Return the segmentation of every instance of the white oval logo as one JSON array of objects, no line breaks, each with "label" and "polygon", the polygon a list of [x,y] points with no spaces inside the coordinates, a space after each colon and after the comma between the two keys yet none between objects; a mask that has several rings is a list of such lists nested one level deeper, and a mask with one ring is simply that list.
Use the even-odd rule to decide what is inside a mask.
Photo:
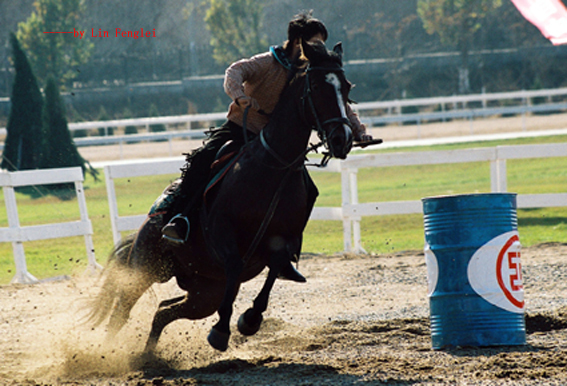
[{"label": "white oval logo", "polygon": [[424,251],[426,263],[427,270],[428,290],[428,296],[431,296],[435,289],[437,285],[439,273],[438,262],[436,257],[434,253],[431,249],[427,241],[425,244]]},{"label": "white oval logo", "polygon": [[469,262],[467,273],[470,284],[474,291],[485,300],[494,305],[510,312],[522,313],[524,309],[524,295],[520,257],[520,251],[521,247],[517,230],[503,234],[491,240],[476,251]]}]

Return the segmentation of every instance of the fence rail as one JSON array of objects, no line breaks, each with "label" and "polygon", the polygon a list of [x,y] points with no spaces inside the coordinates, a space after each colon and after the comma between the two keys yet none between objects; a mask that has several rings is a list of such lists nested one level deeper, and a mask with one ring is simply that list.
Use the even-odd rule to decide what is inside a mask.
[{"label": "fence rail", "polygon": [[[518,115],[532,113],[547,113],[567,111],[567,88],[550,89],[496,93],[487,93],[438,97],[409,99],[385,101],[365,102],[353,105],[353,109],[359,113],[362,122],[371,126],[395,123],[414,122],[418,124],[429,121],[443,121],[453,119],[465,118],[471,120],[478,117],[505,115]],[[226,112],[214,113],[125,119],[104,121],[70,123],[68,128],[72,131],[133,126],[146,128],[147,134],[138,134],[118,136],[101,136],[86,138],[75,138],[76,146],[87,146],[132,143],[142,141],[170,141],[175,138],[202,138],[205,128],[215,125],[226,118]],[[158,133],[150,133],[150,126],[159,124],[166,125],[194,124],[200,123],[199,130],[169,131]],[[423,108],[427,106],[429,111],[422,111],[415,113],[404,113],[403,109],[409,107]],[[546,103],[534,104],[536,97],[545,99]],[[489,106],[490,102],[498,101],[502,106]],[[6,135],[6,128],[0,128],[0,136]],[[553,102],[554,98],[561,98],[560,102]],[[442,111],[430,111],[438,108]],[[477,104],[481,107],[470,107]],[[4,145],[0,144],[0,151]]]},{"label": "fence rail", "polygon": [[111,226],[113,238],[115,244],[119,242],[121,238],[121,232],[137,229],[141,226],[147,217],[147,214],[124,216],[120,216],[119,213],[114,180],[118,178],[148,176],[153,175],[174,174],[178,174],[185,161],[182,159],[157,162],[137,163],[130,163],[104,166],[104,170],[111,222]]},{"label": "fence rail", "polygon": [[[80,166],[75,168],[49,169],[15,172],[0,172],[0,185],[3,189],[9,228],[0,228],[0,242],[12,242],[16,270],[16,274],[11,283],[34,283],[38,281],[33,275],[28,272],[23,245],[23,242],[56,238],[78,236],[84,236],[90,271],[102,268],[96,261],[92,239],[93,230],[88,216],[86,202],[82,183],[84,179]],[[25,186],[67,183],[73,182],[78,200],[80,215],[80,221],[30,226],[21,226],[18,213],[15,188]]]},{"label": "fence rail", "polygon": [[[332,160],[327,167],[318,171],[341,173],[342,207],[315,207],[310,220],[338,220],[343,222],[344,251],[362,253],[360,222],[363,216],[369,216],[422,213],[421,200],[362,203],[358,203],[358,193],[357,172],[361,168],[384,167],[475,162],[490,162],[491,192],[505,192],[507,188],[506,161],[512,159],[559,157],[567,157],[567,143],[556,144],[503,146],[460,150],[401,153],[389,153],[353,156],[344,161]],[[120,232],[139,228],[147,216],[145,215],[119,217],[113,179],[146,175],[176,173],[179,169],[180,163],[169,161],[150,163],[123,164],[104,167],[107,181],[107,192],[111,215],[112,228],[115,242],[120,241]],[[549,194],[522,194],[517,197],[518,208],[556,207],[567,206],[567,193],[553,193]]]},{"label": "fence rail", "polygon": [[[377,154],[351,157],[341,163],[343,202],[342,207],[345,224],[350,223],[351,227],[344,228],[344,250],[357,253],[364,252],[361,243],[360,221],[363,216],[422,213],[422,206],[421,201],[375,202],[362,204],[358,202],[357,173],[360,168],[373,167],[383,167],[474,162],[490,162],[491,192],[507,192],[507,183],[506,160],[511,159],[545,158],[552,157],[567,157],[567,143],[555,144],[498,146],[497,147],[459,150]],[[567,206],[567,193],[554,193],[552,194],[520,194],[517,198],[518,208],[560,207]]]}]

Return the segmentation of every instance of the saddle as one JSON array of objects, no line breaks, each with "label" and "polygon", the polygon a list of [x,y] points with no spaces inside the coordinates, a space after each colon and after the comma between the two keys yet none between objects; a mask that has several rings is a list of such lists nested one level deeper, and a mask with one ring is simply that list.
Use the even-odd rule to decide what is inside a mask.
[{"label": "saddle", "polygon": [[[230,168],[238,159],[241,153],[240,151],[242,144],[231,140],[221,147],[217,153],[215,160],[211,165],[211,177],[203,193],[203,201],[210,190],[219,183]],[[149,210],[148,217],[153,218],[165,215],[169,212],[171,208],[175,206],[177,201],[181,195],[181,185],[182,179],[178,178],[170,184],[154,202]]]},{"label": "saddle", "polygon": [[203,202],[206,202],[206,195],[219,183],[234,164],[240,158],[241,154],[242,143],[236,141],[230,140],[220,148],[216,155],[215,160],[211,165],[211,177],[203,193]]}]

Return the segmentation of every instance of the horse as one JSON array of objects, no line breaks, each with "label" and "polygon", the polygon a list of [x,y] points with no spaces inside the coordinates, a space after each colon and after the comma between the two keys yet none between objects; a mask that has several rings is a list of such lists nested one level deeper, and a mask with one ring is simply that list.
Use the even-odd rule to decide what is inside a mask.
[{"label": "horse", "polygon": [[[308,64],[294,75],[284,90],[265,127],[258,136],[244,145],[235,160],[228,164],[222,178],[207,192],[196,219],[191,222],[194,226],[186,243],[179,246],[171,246],[163,239],[160,230],[173,215],[166,212],[152,213],[137,232],[118,243],[111,254],[101,289],[93,303],[91,319],[94,325],[100,324],[110,315],[107,330],[107,339],[114,337],[128,320],[131,310],[137,301],[152,284],[165,282],[175,277],[184,295],[161,302],[154,316],[144,352],[154,352],[164,327],[177,319],[199,320],[218,312],[219,319],[206,338],[213,348],[224,352],[228,347],[233,304],[241,284],[257,276],[267,267],[268,275],[251,308],[241,315],[236,326],[242,335],[253,335],[259,330],[272,288],[282,268],[298,257],[301,251],[302,235],[314,201],[309,202],[308,189],[309,179],[304,165],[306,154],[315,147],[325,145],[329,156],[345,160],[353,145],[352,129],[346,115],[346,105],[351,85],[346,79],[342,66],[342,49],[339,42],[330,52],[322,42],[312,43],[302,42],[301,47]],[[322,142],[308,148],[312,130],[316,130]],[[177,180],[169,187],[163,198],[176,189]],[[119,274],[123,270],[130,272],[125,278]]]}]

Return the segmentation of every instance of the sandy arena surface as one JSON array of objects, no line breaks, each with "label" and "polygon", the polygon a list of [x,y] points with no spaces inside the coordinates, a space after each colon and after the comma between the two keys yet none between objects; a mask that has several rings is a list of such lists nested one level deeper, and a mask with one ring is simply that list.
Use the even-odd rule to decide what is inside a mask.
[{"label": "sandy arena surface", "polygon": [[[305,385],[567,385],[567,245],[549,244],[521,250],[526,298],[527,346],[475,348],[468,347],[437,351],[431,349],[426,271],[423,254],[419,252],[374,256],[359,255],[303,256],[299,268],[309,281],[304,284],[277,281],[263,327],[254,337],[242,337],[234,326],[228,351],[220,354],[205,342],[209,329],[217,319],[216,315],[201,321],[178,321],[167,327],[159,342],[156,355],[151,357],[141,355],[159,301],[181,294],[174,281],[152,287],[134,308],[129,322],[112,345],[103,345],[104,328],[93,329],[83,323],[86,303],[96,295],[100,282],[94,277],[75,277],[69,280],[31,285],[0,285],[0,385]],[[422,126],[393,126],[371,130],[373,134],[388,141],[474,134],[567,128],[567,119],[566,115],[455,122]],[[91,162],[116,159],[178,156],[200,142],[174,141],[165,143],[119,146],[80,148],[81,154]],[[264,282],[262,275],[243,286],[235,305],[234,324],[238,315],[248,308]]]},{"label": "sandy arena surface", "polygon": [[[0,287],[0,384],[13,385],[307,385],[424,385],[445,384],[470,385],[566,385],[567,378],[567,245],[550,244],[522,250],[522,258],[527,307],[526,322],[528,331],[526,347],[458,348],[438,352],[431,349],[426,271],[423,254],[416,253],[382,256],[314,255],[304,256],[299,268],[309,281],[305,284],[277,281],[263,326],[257,335],[250,337],[241,336],[234,325],[228,351],[220,354],[207,344],[206,336],[217,316],[200,321],[177,321],[167,327],[159,342],[156,355],[152,357],[141,355],[152,317],[160,301],[174,296],[180,292],[173,281],[152,287],[134,308],[129,322],[111,345],[103,345],[104,328],[92,329],[82,323],[85,302],[97,292],[97,279],[85,277],[33,285],[12,285]],[[235,316],[250,306],[265,279],[262,275],[243,286],[235,305]]]}]

